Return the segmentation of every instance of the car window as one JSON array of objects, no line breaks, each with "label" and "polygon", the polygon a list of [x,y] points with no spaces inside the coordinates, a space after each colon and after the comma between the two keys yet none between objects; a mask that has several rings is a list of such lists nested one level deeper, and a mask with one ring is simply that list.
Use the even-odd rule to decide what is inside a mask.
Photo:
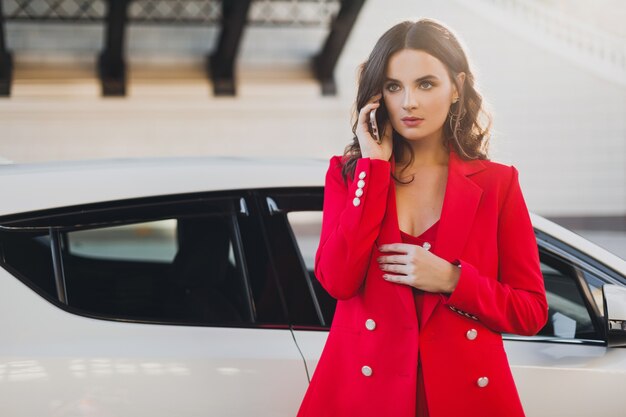
[{"label": "car window", "polygon": [[[13,221],[20,226],[0,229],[0,245],[3,266],[41,295],[73,312],[99,318],[161,323],[241,326],[288,327],[288,321],[264,237],[259,217],[252,208],[250,213],[238,213],[239,198],[172,198],[172,202],[160,198],[117,208],[94,206],[84,210],[73,207],[64,215],[61,208],[48,218],[41,216],[34,220]],[[52,259],[59,259],[56,269]]]},{"label": "car window", "polygon": [[547,324],[539,331],[539,336],[547,336],[565,339],[590,339],[601,340],[601,334],[594,324],[593,316],[584,293],[586,283],[580,279],[580,270],[574,265],[547,252],[540,252],[541,268],[544,279],[547,299],[549,307]]},{"label": "car window", "polygon": [[324,319],[325,327],[329,327],[334,315],[337,300],[330,296],[322,286],[315,275],[314,268],[315,256],[319,243],[322,221],[322,211],[303,211],[301,212],[292,212],[288,213],[288,220],[292,228],[298,248],[302,256],[307,272],[310,281]]},{"label": "car window", "polygon": [[69,244],[62,253],[62,258],[68,305],[88,312],[111,317],[216,324],[225,323],[246,323],[250,321],[247,312],[247,303],[240,265],[232,258],[233,243],[231,222],[229,216],[204,216],[133,223],[122,226],[99,227],[95,229],[64,232],[64,241]]},{"label": "car window", "polygon": [[589,288],[591,295],[599,316],[604,316],[604,307],[603,309],[604,299],[602,287],[606,283],[594,274],[588,271],[583,270],[581,272]]},{"label": "car window", "polygon": [[287,216],[295,237],[299,249],[306,267],[309,272],[314,271],[314,266],[315,256],[319,242],[321,230],[322,218],[322,211],[298,211],[296,212],[289,212]]}]

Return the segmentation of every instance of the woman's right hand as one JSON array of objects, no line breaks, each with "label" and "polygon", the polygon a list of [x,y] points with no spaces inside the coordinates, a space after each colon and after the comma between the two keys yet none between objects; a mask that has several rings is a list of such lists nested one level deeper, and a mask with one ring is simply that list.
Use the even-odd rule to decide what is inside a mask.
[{"label": "woman's right hand", "polygon": [[380,107],[380,101],[383,95],[379,93],[371,98],[367,104],[359,111],[358,120],[356,131],[356,135],[359,142],[362,157],[368,157],[372,159],[379,159],[389,161],[392,153],[392,128],[391,124],[387,119],[384,129],[379,129],[379,131],[385,131],[380,144],[377,143],[372,135],[369,131],[369,115],[372,110]]}]

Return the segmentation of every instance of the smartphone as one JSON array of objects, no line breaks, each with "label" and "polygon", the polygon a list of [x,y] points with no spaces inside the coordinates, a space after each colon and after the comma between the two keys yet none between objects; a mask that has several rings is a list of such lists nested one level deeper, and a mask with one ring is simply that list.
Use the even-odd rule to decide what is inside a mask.
[{"label": "smartphone", "polygon": [[369,118],[370,134],[371,133],[375,140],[380,145],[382,141],[380,136],[377,122],[376,117],[376,113],[377,109],[374,109],[370,111]]}]

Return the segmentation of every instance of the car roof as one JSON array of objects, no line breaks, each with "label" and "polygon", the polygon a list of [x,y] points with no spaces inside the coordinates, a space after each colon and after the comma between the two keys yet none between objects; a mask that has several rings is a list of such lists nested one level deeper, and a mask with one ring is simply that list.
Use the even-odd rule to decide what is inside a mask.
[{"label": "car roof", "polygon": [[309,158],[198,157],[162,157],[158,158],[125,158],[0,165],[0,188],[3,192],[3,202],[0,206],[0,216],[66,206],[153,196],[236,189],[286,187],[295,186],[323,186],[329,160]]},{"label": "car roof", "polygon": [[605,264],[612,269],[626,275],[626,261],[602,247],[588,240],[582,236],[551,221],[535,213],[530,213],[531,221],[535,228],[573,247]]}]

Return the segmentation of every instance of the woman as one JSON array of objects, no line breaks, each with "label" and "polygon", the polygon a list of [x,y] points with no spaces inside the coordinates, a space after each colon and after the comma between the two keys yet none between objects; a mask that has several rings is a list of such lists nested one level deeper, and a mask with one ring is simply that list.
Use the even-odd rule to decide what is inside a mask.
[{"label": "woman", "polygon": [[[517,168],[490,161],[487,157],[488,128],[481,125],[482,101],[461,45],[448,28],[430,18],[395,25],[380,38],[367,61],[362,65],[356,105],[358,116],[353,129],[355,137],[343,156],[332,157],[326,179],[321,238],[315,261],[315,274],[324,287],[338,302],[327,342],[299,411],[298,417],[345,416],[371,417],[446,416],[523,416],[524,414],[504,350],[501,332],[534,335],[547,321],[547,305],[534,233],[518,180]],[[383,141],[378,143],[368,129],[369,115],[376,108]]]}]

